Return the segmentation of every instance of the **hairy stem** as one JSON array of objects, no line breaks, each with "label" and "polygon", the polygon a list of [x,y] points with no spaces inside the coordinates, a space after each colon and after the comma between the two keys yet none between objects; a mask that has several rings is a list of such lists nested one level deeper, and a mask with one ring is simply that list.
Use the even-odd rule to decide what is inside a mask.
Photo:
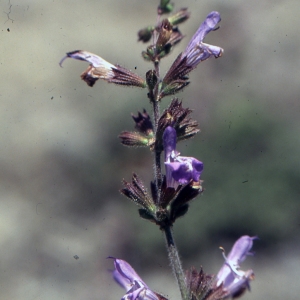
[{"label": "hairy stem", "polygon": [[[156,186],[156,190],[158,198],[158,203],[160,200],[160,196],[162,181],[161,162],[161,153],[162,152],[157,149],[155,149],[154,160],[154,173]],[[153,107],[154,123],[154,127],[155,135],[157,135],[158,122],[159,120],[160,114],[159,103],[156,99],[157,92],[155,87],[154,96],[154,101],[152,101]]]},{"label": "hairy stem", "polygon": [[[153,111],[154,119],[154,128],[155,136],[157,136],[158,123],[160,116],[160,111],[158,95],[159,93],[160,71],[159,59],[154,62],[154,65],[155,71],[158,81],[154,89],[152,96]],[[161,188],[162,183],[161,162],[161,151],[157,149],[155,149],[154,165],[155,175],[156,190],[158,199],[158,203],[160,202]],[[156,43],[158,33],[159,32],[155,31],[155,41]],[[157,22],[159,23],[160,17],[159,15],[158,18]]]},{"label": "hairy stem", "polygon": [[189,293],[186,284],[185,275],[183,271],[179,256],[174,240],[171,228],[170,226],[166,226],[163,230],[164,230],[167,244],[167,249],[169,258],[173,272],[177,280],[181,295],[182,300],[186,300],[190,299],[188,297]]}]

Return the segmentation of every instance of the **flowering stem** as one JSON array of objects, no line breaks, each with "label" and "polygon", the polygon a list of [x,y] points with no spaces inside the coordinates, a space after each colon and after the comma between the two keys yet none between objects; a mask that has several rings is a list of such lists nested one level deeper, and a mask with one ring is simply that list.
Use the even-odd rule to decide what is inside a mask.
[{"label": "flowering stem", "polygon": [[188,300],[188,294],[189,296],[188,290],[186,284],[185,276],[183,271],[179,256],[173,237],[172,231],[170,226],[167,226],[163,228],[163,229],[165,233],[166,243],[167,241],[167,247],[169,258],[173,271],[178,283],[181,294],[181,296],[182,300]]}]

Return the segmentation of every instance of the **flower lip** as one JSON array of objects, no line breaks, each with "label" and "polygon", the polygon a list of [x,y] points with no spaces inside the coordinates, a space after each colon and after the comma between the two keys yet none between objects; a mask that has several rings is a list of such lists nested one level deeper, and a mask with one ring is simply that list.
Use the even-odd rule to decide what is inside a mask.
[{"label": "flower lip", "polygon": [[161,98],[172,93],[174,94],[185,87],[189,82],[187,81],[188,77],[186,75],[194,69],[196,68],[199,63],[204,61],[212,57],[216,58],[221,57],[224,51],[223,49],[217,46],[207,44],[203,42],[204,38],[209,32],[217,29],[215,26],[220,22],[221,18],[219,12],[213,11],[208,14],[204,22],[200,26],[196,32],[193,36],[185,49],[177,58],[173,63],[171,67],[165,76],[163,80],[163,88],[161,92]]},{"label": "flower lip", "polygon": [[131,265],[126,262],[126,261],[112,257],[107,257],[114,260],[115,270],[117,274],[118,272],[117,282],[120,283],[118,280],[120,277],[124,278],[130,282],[138,281],[142,282],[147,288],[147,286],[142,280],[131,266]]},{"label": "flower lip", "polygon": [[165,129],[165,130],[163,134],[164,147],[165,155],[165,161],[167,161],[171,155],[176,149],[176,142],[177,138],[176,131],[173,127],[169,126]]},{"label": "flower lip", "polygon": [[253,240],[258,239],[257,235],[253,237],[247,236],[245,235],[236,241],[232,249],[228,255],[227,260],[237,265],[245,260],[247,255],[253,255],[253,252],[250,252],[251,249],[253,245]]},{"label": "flower lip", "polygon": [[126,295],[122,299],[138,300],[142,299],[147,300],[160,300],[157,294],[151,290],[149,288],[143,280],[139,276],[131,266],[130,264],[123,260],[115,258],[110,256],[109,258],[114,260],[115,269],[113,272],[113,276],[117,283],[119,283],[122,287],[126,289]]},{"label": "flower lip", "polygon": [[184,54],[186,54],[190,52],[196,45],[202,42],[207,34],[211,31],[215,30],[215,27],[221,20],[220,14],[216,11],[211,11],[207,16],[205,20],[200,26],[196,32],[191,39],[189,43],[184,52]]},{"label": "flower lip", "polygon": [[203,170],[203,163],[195,158],[191,157],[180,156],[180,153],[176,151],[176,142],[177,138],[176,131],[173,127],[169,126],[165,130],[163,134],[163,139],[165,155],[165,164],[166,172],[167,186],[170,187],[177,188],[178,184],[187,184],[192,181],[198,182],[201,174]]},{"label": "flower lip", "polygon": [[81,74],[81,78],[90,86],[92,87],[98,79],[102,79],[108,82],[126,86],[133,86],[145,88],[146,84],[145,79],[132,72],[129,70],[118,65],[114,65],[105,60],[101,57],[97,55],[87,51],[83,50],[75,50],[67,53],[65,57],[62,58],[59,64],[62,68],[62,64],[66,58],[72,58],[74,59],[88,62],[90,64],[86,70]]},{"label": "flower lip", "polygon": [[257,239],[257,236],[251,237],[246,235],[241,237],[236,241],[227,257],[226,257],[224,253],[224,249],[221,247],[225,261],[223,265],[218,273],[216,277],[217,282],[216,283],[217,287],[223,284],[223,289],[227,291],[232,297],[236,297],[242,293],[247,289],[250,289],[250,285],[249,282],[254,278],[254,274],[252,270],[244,271],[240,270],[239,263],[245,260],[247,255],[254,255],[250,251],[253,245],[253,240]]},{"label": "flower lip", "polygon": [[96,68],[98,67],[102,67],[107,69],[111,69],[115,67],[115,66],[111,64],[99,56],[87,51],[81,50],[77,50],[69,52],[67,52],[65,57],[63,57],[59,63],[59,64],[62,68],[62,64],[66,58],[72,58],[78,60],[89,62],[92,66]]}]

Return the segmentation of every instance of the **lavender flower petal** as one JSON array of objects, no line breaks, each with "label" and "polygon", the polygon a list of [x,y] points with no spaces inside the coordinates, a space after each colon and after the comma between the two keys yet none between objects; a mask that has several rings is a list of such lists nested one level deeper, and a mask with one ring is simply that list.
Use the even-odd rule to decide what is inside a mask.
[{"label": "lavender flower petal", "polygon": [[113,273],[113,277],[116,282],[123,288],[127,291],[131,289],[132,286],[130,280],[129,280],[125,277],[122,276],[118,271],[114,270]]},{"label": "lavender flower petal", "polygon": [[221,21],[221,18],[219,13],[215,11],[211,11],[207,16],[205,20],[200,26],[196,32],[191,39],[189,43],[184,52],[184,55],[188,53],[200,43],[204,40],[205,36],[211,31],[214,30],[215,26]]},{"label": "lavender flower petal", "polygon": [[227,260],[236,265],[245,260],[247,255],[253,255],[252,251],[251,253],[250,251],[253,245],[253,240],[257,239],[257,237],[256,236],[252,237],[248,236],[243,236],[237,240],[234,245],[227,257]]},{"label": "lavender flower petal", "polygon": [[204,22],[200,26],[190,41],[185,49],[177,58],[173,63],[169,70],[162,81],[162,88],[160,92],[160,98],[164,97],[167,95],[173,94],[184,88],[189,82],[187,81],[188,77],[186,75],[194,69],[196,68],[199,63],[204,61],[209,58],[214,57],[216,58],[221,57],[224,51],[223,49],[217,46],[207,44],[203,42],[204,39],[209,32],[215,30],[215,27],[221,20],[219,12],[214,11],[209,13]]},{"label": "lavender flower petal", "polygon": [[98,67],[103,68],[109,70],[113,69],[115,66],[111,64],[99,56],[90,52],[82,50],[75,50],[77,51],[68,52],[65,57],[63,57],[59,64],[62,68],[62,65],[63,61],[67,58],[72,58],[78,60],[89,62],[93,67],[98,68]]},{"label": "lavender flower petal", "polygon": [[174,159],[174,162],[165,162],[166,168],[168,173],[170,172],[172,175],[173,179],[181,184],[186,184],[190,182],[192,180],[198,182],[201,174],[203,170],[203,163],[192,157],[188,157],[178,156]]},{"label": "lavender flower petal", "polygon": [[114,279],[126,290],[126,294],[124,296],[121,300],[159,300],[157,294],[153,292],[139,276],[131,266],[125,261],[118,258],[108,257],[114,259],[115,271],[114,269],[113,275]]},{"label": "lavender flower petal", "polygon": [[212,11],[207,17],[205,21],[201,24],[199,28],[194,35],[186,48],[182,54],[182,58],[186,57],[187,61],[187,65],[194,68],[201,62],[213,56],[217,58],[223,55],[223,49],[217,46],[210,45],[203,42],[204,38],[210,31],[214,30],[215,26],[221,21],[220,15],[217,11]]},{"label": "lavender flower petal", "polygon": [[62,68],[62,63],[68,58],[84,61],[90,63],[89,67],[81,74],[81,78],[90,86],[92,87],[98,79],[102,79],[108,82],[128,86],[135,86],[144,88],[146,87],[146,83],[144,79],[128,70],[118,65],[114,65],[108,62],[99,56],[90,52],[83,50],[75,50],[77,51],[68,52],[65,57],[62,58],[59,64]]},{"label": "lavender flower petal", "polygon": [[167,186],[176,188],[180,184],[186,184],[193,180],[194,181],[198,182],[201,174],[203,170],[203,163],[200,161],[192,157],[188,157],[180,156],[176,149],[176,131],[173,127],[169,126],[165,130],[163,136],[164,147],[165,153],[165,164],[166,172]]},{"label": "lavender flower petal", "polygon": [[219,286],[223,283],[223,288],[229,292],[233,296],[242,293],[246,288],[250,289],[250,285],[249,282],[254,278],[254,274],[252,270],[245,271],[239,270],[240,266],[239,265],[240,262],[244,261],[247,255],[254,255],[250,251],[253,245],[253,240],[257,239],[257,237],[243,236],[235,242],[235,243],[227,257],[225,257],[225,262],[217,275],[217,281],[216,285]]},{"label": "lavender flower petal", "polygon": [[[122,285],[120,282],[124,281],[123,280],[124,279],[128,280],[130,282],[138,281],[144,284],[145,287],[148,287],[147,286],[142,280],[139,276],[131,266],[130,264],[123,260],[114,258],[114,264],[116,269],[115,272],[118,273],[116,280]],[[120,278],[122,277],[122,281]]]},{"label": "lavender flower petal", "polygon": [[176,131],[173,127],[169,126],[165,129],[165,130],[163,134],[163,139],[165,155],[165,161],[167,161],[169,157],[170,157],[172,152],[176,150],[176,142],[177,138]]}]

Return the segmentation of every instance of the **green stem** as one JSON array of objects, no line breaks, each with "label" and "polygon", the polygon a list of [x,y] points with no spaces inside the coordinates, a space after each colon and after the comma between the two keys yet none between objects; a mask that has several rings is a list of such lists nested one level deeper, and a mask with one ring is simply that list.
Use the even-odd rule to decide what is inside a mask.
[{"label": "green stem", "polygon": [[172,231],[170,226],[166,226],[163,230],[164,230],[167,244],[167,248],[170,262],[173,270],[173,272],[177,280],[181,295],[182,300],[188,300],[189,298],[189,294],[186,283],[184,271],[183,271],[179,256],[173,237]]}]

